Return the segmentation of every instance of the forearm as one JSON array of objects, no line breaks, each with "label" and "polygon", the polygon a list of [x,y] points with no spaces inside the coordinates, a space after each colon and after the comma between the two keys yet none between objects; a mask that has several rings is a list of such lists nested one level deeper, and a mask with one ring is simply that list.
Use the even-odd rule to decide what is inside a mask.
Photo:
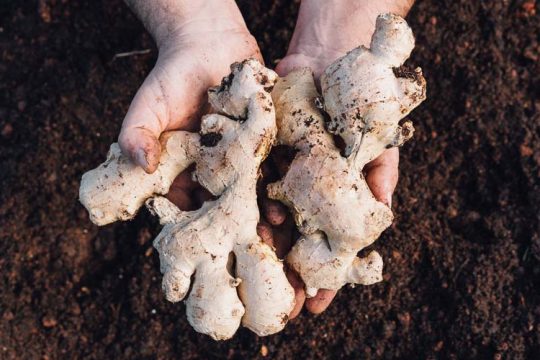
[{"label": "forearm", "polygon": [[[133,10],[153,37],[159,47],[173,36],[181,35],[187,33],[195,33],[200,30],[213,31],[245,30],[246,26],[239,10],[234,0],[125,0],[126,4]],[[210,23],[212,28],[208,29]]]},{"label": "forearm", "polygon": [[[291,48],[295,50],[297,41],[305,43],[306,38],[315,37],[315,42],[322,44],[327,44],[331,42],[337,51],[347,51],[361,44],[368,46],[374,29],[377,16],[382,13],[393,13],[404,17],[413,5],[414,0],[379,0],[375,1],[367,0],[302,0],[298,19],[297,28],[291,42]],[[311,32],[311,34],[303,34],[304,31]]]}]

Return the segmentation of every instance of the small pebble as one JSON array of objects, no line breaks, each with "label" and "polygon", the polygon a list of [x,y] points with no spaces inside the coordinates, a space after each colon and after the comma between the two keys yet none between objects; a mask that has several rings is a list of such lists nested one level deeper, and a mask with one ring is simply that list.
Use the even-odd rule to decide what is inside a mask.
[{"label": "small pebble", "polygon": [[145,256],[148,257],[152,254],[153,250],[152,246],[151,248],[150,246],[145,252]]},{"label": "small pebble", "polygon": [[3,137],[9,137],[13,132],[13,126],[11,124],[7,123],[2,129],[1,133]]},{"label": "small pebble", "polygon": [[40,0],[38,3],[38,13],[43,22],[48,23],[50,23],[52,19],[51,14],[51,10],[50,6],[46,0]]},{"label": "small pebble", "polygon": [[528,157],[532,155],[533,155],[534,152],[533,149],[528,146],[524,144],[523,143],[520,147],[520,152],[522,157]]},{"label": "small pebble", "polygon": [[458,211],[455,207],[451,206],[449,206],[449,208],[447,210],[447,214],[449,218],[454,218],[458,215]]},{"label": "small pebble", "polygon": [[23,112],[26,108],[26,102],[23,100],[19,101],[18,100],[17,107],[20,112]]},{"label": "small pebble", "polygon": [[261,356],[266,357],[268,354],[268,348],[264,345],[262,345],[260,351]]},{"label": "small pebble", "polygon": [[56,326],[57,325],[57,321],[55,318],[48,316],[46,316],[42,318],[42,325],[46,328],[52,328]]},{"label": "small pebble", "polygon": [[398,319],[402,326],[407,327],[410,325],[411,317],[409,313],[407,312],[400,314],[397,315]]},{"label": "small pebble", "polygon": [[12,312],[8,311],[4,313],[2,317],[3,317],[4,320],[9,321],[13,320],[14,318],[14,314]]},{"label": "small pebble", "polygon": [[522,6],[523,10],[529,15],[534,16],[536,13],[535,0],[527,0]]}]

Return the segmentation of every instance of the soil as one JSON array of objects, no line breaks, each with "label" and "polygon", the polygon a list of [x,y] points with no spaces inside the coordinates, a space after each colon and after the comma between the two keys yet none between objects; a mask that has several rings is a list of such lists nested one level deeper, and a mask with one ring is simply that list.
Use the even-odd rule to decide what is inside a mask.
[{"label": "soil", "polygon": [[[417,37],[417,47],[409,64],[422,66],[429,85],[427,101],[410,116],[416,127],[414,139],[402,148],[401,179],[394,199],[395,223],[375,245],[385,259],[385,282],[369,287],[344,288],[328,310],[317,317],[304,313],[279,334],[261,339],[243,328],[231,341],[217,342],[194,332],[185,319],[184,305],[165,302],[160,287],[159,260],[150,243],[160,228],[147,212],[142,212],[134,221],[100,228],[92,225],[77,199],[80,174],[100,163],[117,135],[129,102],[158,55],[150,37],[121,1],[43,0],[0,3],[0,340],[0,359],[158,359],[267,358],[460,359],[537,359],[540,355],[540,16],[540,3],[533,1],[419,0],[408,18]],[[294,25],[298,1],[243,1],[238,2],[271,67],[283,56]],[[147,49],[144,53],[120,58],[114,54]]]}]

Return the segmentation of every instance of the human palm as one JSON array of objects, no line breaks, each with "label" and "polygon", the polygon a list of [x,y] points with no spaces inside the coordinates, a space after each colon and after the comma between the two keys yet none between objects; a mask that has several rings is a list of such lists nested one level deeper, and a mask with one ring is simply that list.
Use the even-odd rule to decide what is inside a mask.
[{"label": "human palm", "polygon": [[[194,32],[179,35],[169,40],[168,44],[161,48],[157,62],[137,92],[126,115],[119,138],[119,143],[124,153],[149,173],[154,172],[158,164],[161,151],[159,137],[162,132],[172,130],[194,130],[198,127],[201,115],[206,111],[207,105],[206,92],[209,87],[219,84],[222,78],[230,72],[230,64],[248,58],[255,58],[261,60],[260,52],[254,38],[245,30]],[[182,209],[190,210],[207,197],[208,193],[191,180],[189,172],[183,172],[173,183],[168,197]]]},{"label": "human palm", "polygon": [[[158,140],[162,132],[170,130],[197,130],[201,116],[206,112],[206,92],[209,87],[219,84],[222,78],[228,74],[230,64],[249,58],[262,59],[256,42],[247,29],[233,0],[193,0],[189,2],[126,0],[144,21],[160,44],[160,52],[157,63],[136,94],[125,118],[119,138],[119,143],[124,153],[149,173],[154,172],[159,162],[161,150]],[[353,48],[361,44],[367,45],[373,31],[376,16],[383,12],[391,12],[405,16],[414,0],[392,0],[377,2],[364,2],[317,0],[302,0],[296,27],[287,55],[278,64],[276,71],[281,77],[298,67],[310,67],[317,79],[327,66]],[[294,223],[281,204],[264,198],[261,205],[264,218],[259,225],[258,232],[264,241],[274,246],[279,256],[283,257],[291,247]],[[390,206],[393,191],[397,183],[399,155],[397,148],[388,150],[364,168],[366,180],[372,192],[378,200]],[[181,210],[193,210],[211,195],[191,179],[190,173],[186,171],[178,176],[171,187],[168,196]],[[320,313],[326,309],[335,295],[334,291],[320,290],[315,297],[306,300],[303,284],[295,274],[289,272],[288,277],[296,292],[296,306],[290,318],[297,316],[304,304],[312,313]],[[275,163],[272,179],[285,162],[278,152],[273,159]],[[341,27],[336,32],[336,23]],[[184,15],[180,21],[178,15]],[[167,40],[162,39],[164,33]]]}]

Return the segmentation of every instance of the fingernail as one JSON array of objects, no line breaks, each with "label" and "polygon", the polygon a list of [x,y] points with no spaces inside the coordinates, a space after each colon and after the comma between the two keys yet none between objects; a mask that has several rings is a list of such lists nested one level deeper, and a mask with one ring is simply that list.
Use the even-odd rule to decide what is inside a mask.
[{"label": "fingernail", "polygon": [[389,208],[392,208],[392,194],[388,194],[386,200],[386,202]]},{"label": "fingernail", "polygon": [[146,171],[148,170],[149,164],[147,159],[146,152],[141,148],[136,151],[135,157],[136,163],[140,166]]}]

